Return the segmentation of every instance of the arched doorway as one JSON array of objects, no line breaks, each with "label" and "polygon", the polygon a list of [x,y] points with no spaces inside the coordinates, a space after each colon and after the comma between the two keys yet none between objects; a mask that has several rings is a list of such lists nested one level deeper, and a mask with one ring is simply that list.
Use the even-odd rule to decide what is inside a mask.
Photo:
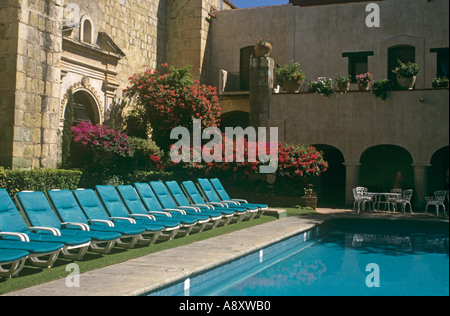
[{"label": "arched doorway", "polygon": [[360,159],[361,166],[360,169],[360,185],[367,187],[373,192],[388,192],[394,187],[399,171],[401,174],[402,180],[399,186],[403,189],[414,188],[414,171],[412,166],[413,162],[412,158],[409,152],[400,146],[392,145],[378,145],[370,148],[363,152]]},{"label": "arched doorway", "polygon": [[220,128],[223,132],[225,131],[225,127],[241,127],[244,129],[249,126],[249,114],[248,112],[240,111],[233,111],[222,114],[220,124]]},{"label": "arched doorway", "polygon": [[313,145],[316,149],[323,152],[324,158],[329,164],[327,171],[323,173],[318,177],[314,178],[310,181],[313,185],[318,194],[318,207],[345,207],[345,174],[344,157],[340,150],[335,147],[323,144],[317,144]]},{"label": "arched doorway", "polygon": [[429,170],[429,192],[430,194],[435,191],[440,190],[449,190],[449,145],[436,151],[433,155],[430,162],[431,166]]},{"label": "arched doorway", "polygon": [[91,121],[94,125],[100,123],[100,117],[97,104],[94,97],[86,91],[80,90],[73,93],[74,100],[73,109],[73,125],[77,125],[80,121]]}]

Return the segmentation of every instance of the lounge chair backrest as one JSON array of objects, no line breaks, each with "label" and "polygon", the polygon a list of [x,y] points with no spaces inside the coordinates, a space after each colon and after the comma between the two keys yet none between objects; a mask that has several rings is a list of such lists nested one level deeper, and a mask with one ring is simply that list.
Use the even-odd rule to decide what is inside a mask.
[{"label": "lounge chair backrest", "polygon": [[195,205],[196,204],[205,204],[205,201],[194,183],[195,182],[189,181],[185,181],[181,183],[183,187]]},{"label": "lounge chair backrest", "polygon": [[86,216],[83,212],[75,198],[73,194],[70,190],[51,190],[47,192],[49,199],[52,203],[58,215],[63,222],[68,222],[81,223],[88,224],[88,220]]},{"label": "lounge chair backrest", "polygon": [[151,181],[150,184],[151,187],[158,198],[158,199],[163,207],[164,208],[173,209],[178,207],[167,188],[161,181]]},{"label": "lounge chair backrest", "polygon": [[61,229],[61,223],[52,208],[44,193],[39,191],[31,192],[33,191],[23,191],[17,193],[16,197],[28,221],[31,226],[48,227],[54,228]]},{"label": "lounge chair backrest", "polygon": [[220,202],[221,200],[218,196],[208,179],[201,178],[197,179],[197,180],[202,190],[209,202]]},{"label": "lounge chair backrest", "polygon": [[118,185],[116,188],[123,200],[129,211],[133,214],[148,214],[146,208],[140,199],[139,196],[132,185]]},{"label": "lounge chair backrest", "polygon": [[111,185],[96,185],[96,191],[98,192],[99,196],[103,203],[110,216],[115,217],[129,217],[129,213],[121,199],[116,189]]},{"label": "lounge chair backrest", "polygon": [[162,211],[163,209],[157,197],[148,183],[134,183],[134,185],[142,201],[146,207],[148,211]]},{"label": "lounge chair backrest", "polygon": [[89,219],[110,220],[109,216],[104,208],[94,190],[90,189],[75,189],[73,193],[79,204],[86,215]]},{"label": "lounge chair backrest", "polygon": [[8,193],[5,189],[0,189],[0,231],[7,232],[13,232],[26,233],[28,230],[26,224]]},{"label": "lounge chair backrest", "polygon": [[166,181],[165,183],[170,192],[175,200],[178,204],[180,206],[187,206],[191,205],[190,201],[187,198],[182,189],[176,181]]},{"label": "lounge chair backrest", "polygon": [[210,181],[212,185],[221,199],[224,200],[231,200],[230,196],[228,194],[225,190],[222,184],[218,178],[212,178],[214,179],[210,179]]}]

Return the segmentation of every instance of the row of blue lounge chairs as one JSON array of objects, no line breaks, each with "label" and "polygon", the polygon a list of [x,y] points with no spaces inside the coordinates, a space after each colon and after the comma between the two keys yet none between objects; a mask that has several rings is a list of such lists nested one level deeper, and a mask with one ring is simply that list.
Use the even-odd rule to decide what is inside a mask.
[{"label": "row of blue lounge chairs", "polygon": [[185,181],[179,184],[175,181],[139,183],[114,187],[109,185],[97,185],[95,189],[51,190],[45,193],[37,191],[21,191],[16,194],[13,201],[5,189],[0,189],[0,276],[5,278],[17,276],[28,258],[34,266],[51,268],[61,252],[63,257],[73,260],[81,260],[89,249],[94,252],[105,254],[109,253],[113,247],[132,248],[138,243],[150,245],[159,240],[168,240],[178,236],[183,236],[209,228],[259,217],[268,206],[264,204],[251,204],[244,200],[231,199],[222,185],[219,179],[198,179],[197,184],[191,181]]}]

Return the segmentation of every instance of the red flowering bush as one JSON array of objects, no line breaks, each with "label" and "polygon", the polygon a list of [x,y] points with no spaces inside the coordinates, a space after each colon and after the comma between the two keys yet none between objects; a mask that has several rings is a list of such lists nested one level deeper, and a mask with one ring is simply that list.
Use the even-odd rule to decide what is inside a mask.
[{"label": "red flowering bush", "polygon": [[[268,163],[261,163],[258,154],[258,144],[251,142],[244,138],[239,138],[236,140],[227,139],[223,133],[221,146],[217,151],[213,148],[207,148],[208,143],[201,148],[189,148],[189,162],[175,162],[170,159],[159,156],[152,155],[150,159],[155,167],[159,169],[168,171],[178,169],[184,169],[191,173],[195,171],[206,176],[217,176],[229,178],[246,178],[251,174],[258,174],[260,166]],[[318,151],[312,146],[288,144],[283,142],[273,144],[266,142],[265,147],[266,155],[270,155],[271,146],[278,146],[278,166],[276,171],[277,179],[283,180],[287,184],[292,185],[292,181],[304,183],[309,177],[318,176],[328,168],[328,164],[324,159],[322,153]],[[172,145],[171,150],[177,151],[181,155],[182,148],[176,148]],[[208,155],[210,161],[205,161],[205,155]],[[233,150],[226,151],[227,147]]]},{"label": "red flowering bush", "polygon": [[111,159],[117,156],[127,158],[133,156],[134,150],[134,144],[125,133],[122,133],[106,126],[94,125],[89,121],[87,122],[81,122],[76,126],[72,127],[72,139],[74,143],[91,154],[93,161],[92,160],[93,165],[106,165],[106,157]]},{"label": "red flowering bush", "polygon": [[[168,150],[170,145],[176,141],[170,139],[170,131],[177,126],[181,126],[192,129],[192,119],[201,119],[203,128],[215,126],[219,123],[220,109],[217,93],[214,87],[204,85],[200,85],[198,81],[193,81],[189,73],[190,67],[188,66],[176,69],[172,67],[168,73],[162,74],[155,70],[147,69],[144,73],[136,74],[129,78],[130,82],[130,86],[124,91],[124,96],[134,98],[137,115],[141,118],[144,123],[151,127],[152,137],[158,146],[163,150]],[[164,69],[168,68],[168,64],[163,64]]]},{"label": "red flowering bush", "polygon": [[279,150],[278,155],[279,159],[278,164],[278,174],[282,175],[286,175],[290,177],[297,177],[318,176],[328,168],[328,163],[323,159],[323,155],[312,146],[289,144],[283,142],[279,144]]}]

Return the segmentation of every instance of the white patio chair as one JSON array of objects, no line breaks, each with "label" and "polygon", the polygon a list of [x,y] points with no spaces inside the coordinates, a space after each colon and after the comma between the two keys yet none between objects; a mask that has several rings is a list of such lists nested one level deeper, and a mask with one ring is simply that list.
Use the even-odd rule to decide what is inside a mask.
[{"label": "white patio chair", "polygon": [[404,214],[406,210],[406,206],[409,205],[410,211],[413,214],[411,202],[412,194],[413,196],[413,190],[411,189],[407,189],[409,190],[405,190],[402,192],[402,196],[399,198],[397,198],[395,202],[398,204],[402,204],[402,208]]},{"label": "white patio chair", "polygon": [[434,192],[434,196],[431,196],[425,197],[427,203],[425,213],[427,213],[429,205],[430,206],[431,205],[435,206],[437,214],[438,217],[439,215],[439,209],[441,205],[442,207],[446,216],[447,216],[446,210],[445,208],[445,204],[444,204],[447,193],[446,191],[441,190],[439,191]]},{"label": "white patio chair", "polygon": [[387,199],[387,205],[388,211],[390,210],[390,206],[391,204],[393,208],[393,212],[397,211],[396,210],[396,206],[398,203],[402,203],[402,196],[403,192],[402,189],[394,188],[396,189],[392,189],[391,188],[390,193],[400,194],[397,196],[389,196]]},{"label": "white patio chair", "polygon": [[372,204],[372,210],[374,210],[374,195],[372,195],[368,193],[368,189],[366,187],[358,186],[360,187],[356,187],[356,192],[359,196],[364,197],[365,201],[366,200],[364,204],[367,203],[369,203],[369,211],[370,209],[370,204]]},{"label": "white patio chair", "polygon": [[353,210],[358,212],[359,213],[361,209],[361,203],[362,205],[362,209],[364,212],[365,208],[365,204],[367,203],[370,203],[372,200],[372,198],[367,196],[365,196],[359,192],[358,192],[357,188],[354,188],[352,189],[355,202],[354,200]]}]

